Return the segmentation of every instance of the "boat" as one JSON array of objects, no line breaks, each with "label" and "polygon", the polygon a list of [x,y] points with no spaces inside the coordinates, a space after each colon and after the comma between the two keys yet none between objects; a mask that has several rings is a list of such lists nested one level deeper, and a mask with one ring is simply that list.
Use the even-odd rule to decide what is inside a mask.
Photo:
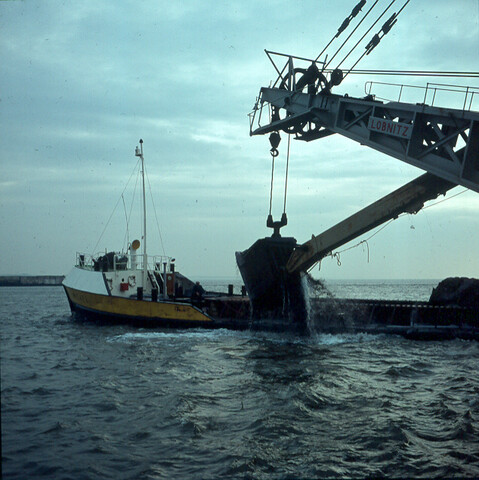
[{"label": "boat", "polygon": [[[83,253],[77,253],[75,265],[62,282],[72,313],[89,319],[104,320],[115,323],[126,322],[144,326],[186,327],[206,327],[213,328],[223,326],[223,321],[213,318],[208,314],[203,297],[204,292],[199,282],[193,282],[176,270],[174,258],[167,256],[148,256],[146,229],[147,224],[145,194],[145,174],[143,148],[143,142],[140,138],[140,147],[136,147],[135,154],[141,160],[141,175],[143,190],[143,233],[142,242],[135,240],[129,245],[126,252],[108,251],[102,254],[90,255]],[[210,299],[207,305],[211,308],[214,302]],[[220,300],[215,295],[216,303]],[[194,298],[196,292],[198,299]]]}]

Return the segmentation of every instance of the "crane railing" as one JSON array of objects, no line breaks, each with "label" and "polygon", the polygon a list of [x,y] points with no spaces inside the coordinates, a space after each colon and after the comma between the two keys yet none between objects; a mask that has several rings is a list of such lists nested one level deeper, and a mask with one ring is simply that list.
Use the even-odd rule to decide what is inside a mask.
[{"label": "crane railing", "polygon": [[[282,88],[292,91],[296,89],[295,74],[298,69],[306,69],[313,64],[317,66],[319,70],[329,73],[332,71],[324,69],[325,62],[302,57],[265,50],[265,52],[272,64],[278,74],[278,76],[273,84],[273,88],[282,85]],[[275,56],[286,60],[283,66],[279,65],[275,60]]]},{"label": "crane railing", "polygon": [[[464,111],[471,111],[474,106],[478,108],[479,88],[477,87],[436,83],[428,83],[424,86],[404,84],[373,81],[367,81],[364,87],[365,93],[372,96],[377,99],[385,101],[404,101],[404,97],[420,90],[424,92],[424,96],[421,99],[423,104],[433,106],[438,96],[448,95],[450,104],[455,100],[457,107]],[[384,97],[382,92],[378,94],[381,88],[383,92],[388,90],[393,92],[394,97]]]}]

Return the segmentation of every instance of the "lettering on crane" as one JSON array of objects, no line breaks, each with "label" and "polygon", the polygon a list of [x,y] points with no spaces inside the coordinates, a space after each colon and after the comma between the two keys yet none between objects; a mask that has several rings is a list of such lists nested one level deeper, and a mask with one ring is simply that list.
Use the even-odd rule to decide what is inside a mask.
[{"label": "lettering on crane", "polygon": [[395,136],[400,138],[409,139],[411,138],[412,130],[412,125],[375,117],[370,116],[368,124],[368,129],[370,130],[379,132]]}]

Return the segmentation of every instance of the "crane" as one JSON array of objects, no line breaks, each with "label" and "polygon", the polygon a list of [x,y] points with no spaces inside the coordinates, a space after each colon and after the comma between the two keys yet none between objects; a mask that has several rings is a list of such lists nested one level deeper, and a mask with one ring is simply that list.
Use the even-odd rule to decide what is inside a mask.
[{"label": "crane", "polygon": [[[268,217],[267,226],[275,229],[272,237],[259,240],[248,249],[236,254],[237,262],[251,300],[254,315],[263,316],[264,312],[277,316],[293,311],[295,319],[304,316],[305,302],[298,297],[301,289],[301,274],[338,247],[404,212],[417,213],[426,202],[458,185],[479,192],[479,112],[471,111],[472,100],[479,90],[465,86],[463,109],[434,106],[434,99],[439,83],[425,88],[425,101],[415,104],[398,101],[382,102],[370,94],[361,98],[338,94],[332,92],[353,69],[345,73],[340,68],[330,69],[327,60],[309,59],[265,50],[278,75],[273,85],[261,88],[250,118],[250,136],[270,134],[272,156],[276,155],[280,131],[300,141],[312,142],[334,134],[338,134],[394,158],[419,168],[426,173],[302,244],[298,244],[294,238],[282,238],[278,230],[287,223],[286,213],[278,223]],[[394,13],[367,45],[364,55],[370,53],[396,22],[398,14]],[[342,25],[333,39],[342,33],[366,2],[361,0]],[[432,102],[426,103],[430,93],[434,94]],[[285,60],[283,66],[277,64],[277,58]]]}]

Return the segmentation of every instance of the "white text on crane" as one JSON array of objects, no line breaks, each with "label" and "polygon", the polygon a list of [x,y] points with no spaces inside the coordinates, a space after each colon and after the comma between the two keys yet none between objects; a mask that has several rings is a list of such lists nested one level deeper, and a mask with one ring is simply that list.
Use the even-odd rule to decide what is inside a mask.
[{"label": "white text on crane", "polygon": [[412,130],[412,125],[379,118],[370,116],[369,118],[368,129],[374,131],[380,132],[398,137],[407,139],[411,138]]}]

